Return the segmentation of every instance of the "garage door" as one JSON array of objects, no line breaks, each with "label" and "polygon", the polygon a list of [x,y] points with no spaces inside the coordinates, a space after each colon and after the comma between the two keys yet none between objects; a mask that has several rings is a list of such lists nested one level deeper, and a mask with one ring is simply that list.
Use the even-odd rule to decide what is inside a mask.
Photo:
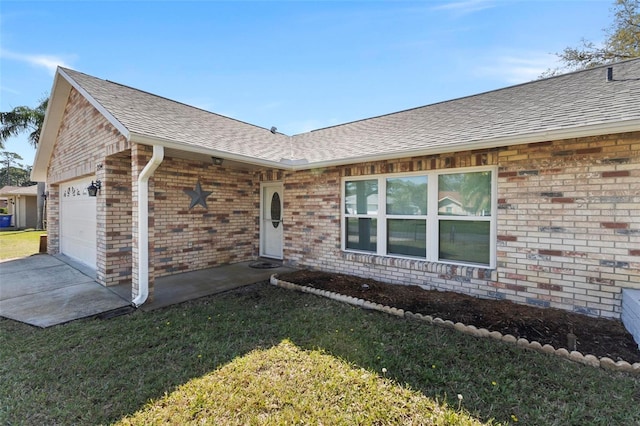
[{"label": "garage door", "polygon": [[89,197],[87,189],[91,182],[92,178],[84,178],[61,184],[60,189],[60,249],[61,253],[94,269],[96,268],[96,197]]}]

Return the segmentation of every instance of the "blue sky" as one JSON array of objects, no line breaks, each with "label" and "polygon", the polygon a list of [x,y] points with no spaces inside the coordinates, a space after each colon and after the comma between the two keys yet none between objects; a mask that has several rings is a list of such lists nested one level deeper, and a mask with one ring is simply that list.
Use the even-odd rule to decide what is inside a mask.
[{"label": "blue sky", "polygon": [[[277,2],[167,1],[1,1],[0,6],[0,110],[7,111],[18,105],[34,106],[50,92],[57,64],[267,128],[275,126],[283,133],[292,134],[487,91],[535,79],[542,72],[556,63],[555,53],[568,46],[577,46],[582,38],[600,43],[612,20],[611,1],[519,1],[473,0],[451,1],[318,1]],[[24,136],[7,141],[4,149],[22,155],[25,164],[31,164],[35,151],[29,147]]]}]

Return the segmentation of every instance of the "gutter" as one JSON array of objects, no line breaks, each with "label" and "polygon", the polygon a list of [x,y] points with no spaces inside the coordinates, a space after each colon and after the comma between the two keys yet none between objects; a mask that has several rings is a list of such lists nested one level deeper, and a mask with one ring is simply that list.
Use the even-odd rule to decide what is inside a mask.
[{"label": "gutter", "polygon": [[153,155],[138,177],[138,263],[138,296],[131,302],[136,308],[142,305],[147,300],[149,293],[149,254],[148,249],[149,245],[148,208],[148,180],[163,161],[164,157],[164,147],[159,145],[153,145]]}]

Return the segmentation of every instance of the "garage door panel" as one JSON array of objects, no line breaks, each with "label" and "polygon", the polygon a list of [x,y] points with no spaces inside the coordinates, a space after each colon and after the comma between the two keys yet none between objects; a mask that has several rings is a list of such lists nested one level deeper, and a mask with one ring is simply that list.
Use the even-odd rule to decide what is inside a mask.
[{"label": "garage door panel", "polygon": [[62,253],[94,269],[96,268],[96,197],[89,197],[87,189],[91,182],[92,178],[83,178],[60,185],[60,249]]}]

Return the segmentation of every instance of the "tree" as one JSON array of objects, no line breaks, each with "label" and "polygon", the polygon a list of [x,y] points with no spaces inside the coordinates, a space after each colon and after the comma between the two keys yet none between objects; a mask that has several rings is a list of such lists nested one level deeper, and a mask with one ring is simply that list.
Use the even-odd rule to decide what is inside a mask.
[{"label": "tree", "polygon": [[564,65],[560,67],[548,70],[540,77],[550,77],[558,74],[634,58],[640,57],[640,0],[616,0],[613,9],[614,20],[610,27],[605,30],[605,40],[602,45],[583,39],[579,47],[566,47],[562,53],[555,53]]},{"label": "tree", "polygon": [[28,140],[33,147],[37,147],[49,99],[48,97],[41,100],[38,106],[33,109],[26,106],[19,106],[8,112],[0,112],[0,148],[4,149],[4,141],[11,137],[13,137],[26,131],[30,132],[28,138]]},{"label": "tree", "polygon": [[15,167],[12,167],[12,163],[16,162],[19,160],[23,160],[21,156],[16,153],[11,152],[3,151],[0,155],[3,158],[0,160],[5,167],[3,174],[3,186],[7,185],[11,186],[13,181],[18,185],[17,179],[11,179],[15,173]]},{"label": "tree", "polygon": [[[28,141],[34,148],[38,144],[48,104],[49,97],[42,98],[39,104],[35,109],[25,106],[19,106],[8,112],[0,112],[0,149],[4,149],[4,142],[8,139],[24,132],[29,132]],[[44,221],[44,215],[45,197],[44,199],[45,186],[44,182],[38,182],[37,209],[37,229],[43,229]]]}]

